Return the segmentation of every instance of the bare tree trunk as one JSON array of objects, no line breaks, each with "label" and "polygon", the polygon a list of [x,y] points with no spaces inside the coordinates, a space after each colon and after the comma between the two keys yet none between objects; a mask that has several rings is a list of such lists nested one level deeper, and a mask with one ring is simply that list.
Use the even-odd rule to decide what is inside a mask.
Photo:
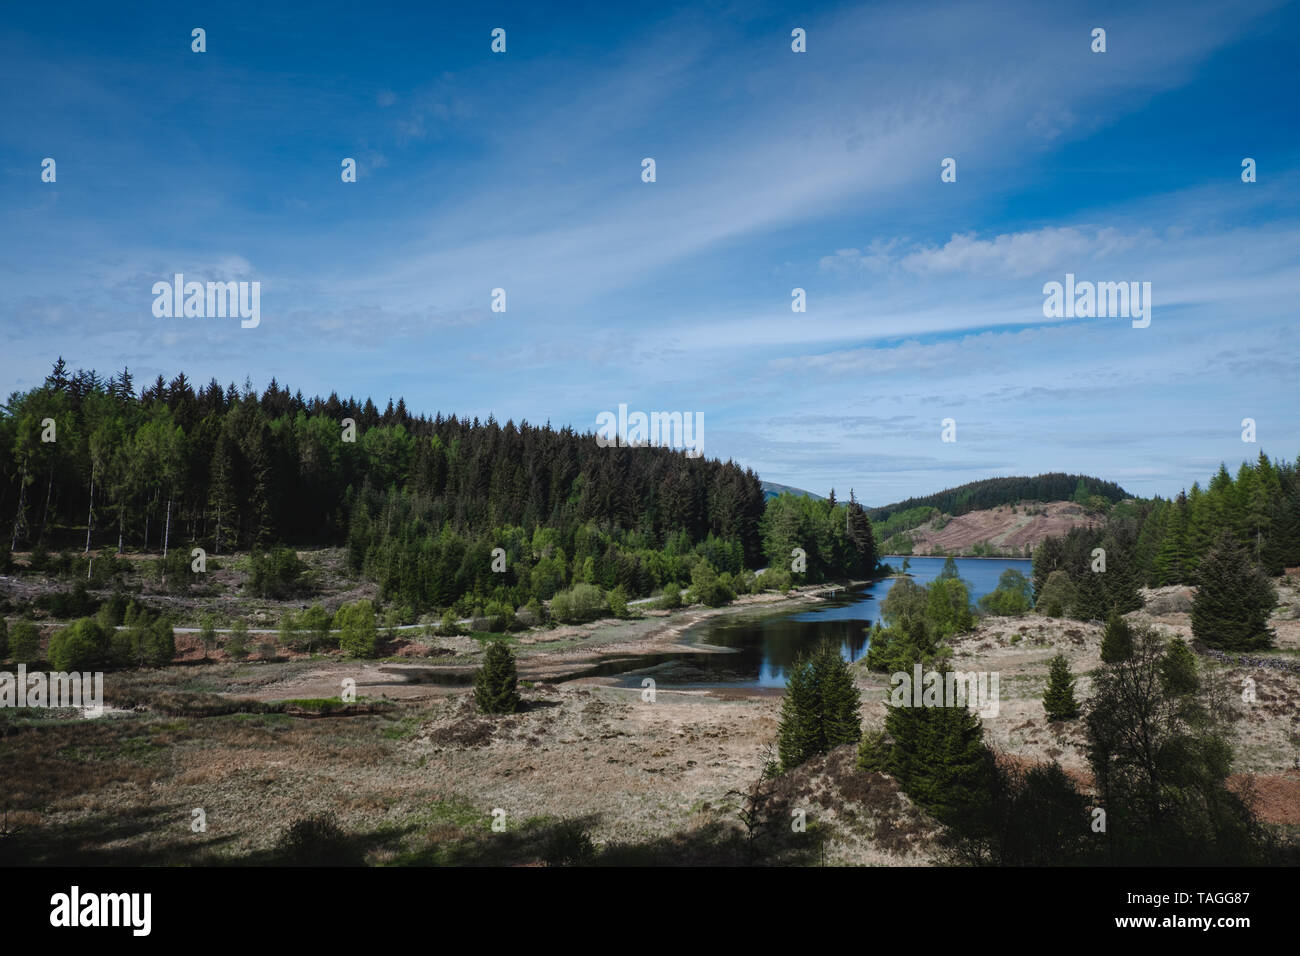
[{"label": "bare tree trunk", "polygon": [[117,549],[117,554],[121,554],[123,550],[123,543],[124,509],[119,506],[119,537]]},{"label": "bare tree trunk", "polygon": [[150,506],[146,511],[146,522],[144,540],[144,550],[148,552],[149,546],[149,528],[153,507],[156,507],[157,497],[157,491],[153,500]]},{"label": "bare tree trunk", "polygon": [[163,546],[163,557],[166,558],[168,550],[170,526],[170,513],[172,502],[170,494],[167,502],[166,523]]},{"label": "bare tree trunk", "polygon": [[15,549],[22,516],[25,496],[27,468],[24,467],[19,490],[18,503],[15,515],[11,545],[11,552]]},{"label": "bare tree trunk", "polygon": [[51,468],[47,489],[47,496],[43,515],[40,535],[40,539],[43,540],[47,524],[49,507],[52,494],[53,468]]},{"label": "bare tree trunk", "polygon": [[90,491],[88,507],[87,536],[84,554],[88,554],[90,546],[93,521],[93,505],[94,483],[94,471],[92,467],[92,475],[90,485]]}]

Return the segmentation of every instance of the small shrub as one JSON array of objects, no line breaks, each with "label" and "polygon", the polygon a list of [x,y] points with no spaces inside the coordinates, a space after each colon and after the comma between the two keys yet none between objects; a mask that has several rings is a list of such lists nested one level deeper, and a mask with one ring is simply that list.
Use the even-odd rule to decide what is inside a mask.
[{"label": "small shrub", "polygon": [[551,613],[554,618],[562,623],[579,623],[596,619],[604,613],[607,603],[605,598],[599,587],[586,583],[579,583],[569,590],[557,593],[551,603]]},{"label": "small shrub", "polygon": [[618,586],[608,593],[608,605],[610,613],[617,618],[624,618],[628,617],[628,606],[626,593],[622,587]]},{"label": "small shrub", "polygon": [[232,631],[226,643],[226,651],[233,660],[242,660],[248,656],[248,627],[246,622],[241,619],[236,621],[232,626]]},{"label": "small shrub", "polygon": [[49,642],[48,655],[52,668],[57,671],[74,671],[94,669],[107,663],[111,652],[109,634],[92,618],[87,617],[79,620],[55,633]]},{"label": "small shrub", "polygon": [[286,866],[355,866],[361,863],[360,855],[352,845],[333,814],[325,813],[295,820],[282,834],[277,843],[277,854]]},{"label": "small shrub", "polygon": [[364,599],[341,607],[335,616],[335,626],[340,630],[339,643],[341,649],[350,656],[361,658],[375,657],[378,638],[373,603]]},{"label": "small shrub", "polygon": [[303,576],[308,569],[292,548],[281,546],[273,549],[269,554],[253,553],[249,589],[255,596],[282,599],[291,597],[304,589]]},{"label": "small shrub", "polygon": [[40,630],[33,622],[24,620],[16,623],[9,632],[9,655],[15,663],[24,663],[29,664],[37,662],[39,655]]},{"label": "small shrub", "polygon": [[542,850],[543,859],[551,866],[571,866],[588,864],[593,860],[596,854],[595,848],[584,826],[577,820],[563,820],[551,828],[545,838]]},{"label": "small shrub", "polygon": [[458,622],[458,618],[454,610],[449,608],[442,615],[440,627],[440,633],[445,636],[454,636],[460,634],[460,627]]}]

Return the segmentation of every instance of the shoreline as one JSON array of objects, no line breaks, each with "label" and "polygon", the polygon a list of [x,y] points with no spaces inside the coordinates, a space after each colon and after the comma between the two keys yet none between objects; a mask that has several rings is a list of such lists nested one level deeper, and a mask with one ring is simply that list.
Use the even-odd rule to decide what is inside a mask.
[{"label": "shoreline", "polygon": [[563,640],[585,630],[588,635],[579,647],[551,650],[544,647],[528,650],[529,644],[521,640],[518,662],[520,679],[547,681],[615,657],[674,652],[707,654],[730,654],[731,649],[681,642],[681,635],[695,625],[705,620],[748,613],[765,616],[825,600],[825,593],[872,583],[889,576],[874,579],[807,586],[791,595],[751,595],[719,608],[690,608],[662,615],[652,612],[653,616],[631,621],[600,620],[591,624],[553,630],[536,629],[525,634],[536,633],[554,635],[553,640]]}]

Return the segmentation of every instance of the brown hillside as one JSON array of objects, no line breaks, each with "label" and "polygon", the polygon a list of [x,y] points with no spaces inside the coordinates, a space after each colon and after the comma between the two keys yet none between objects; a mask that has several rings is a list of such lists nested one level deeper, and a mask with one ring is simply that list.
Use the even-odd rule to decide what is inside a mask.
[{"label": "brown hillside", "polygon": [[944,552],[959,554],[970,552],[976,545],[985,542],[998,553],[1024,555],[1046,537],[1063,535],[1076,526],[1095,526],[1102,520],[1099,516],[1072,502],[1061,501],[1048,503],[1029,503],[971,512],[957,517],[942,516],[912,530],[913,554],[922,555]]}]

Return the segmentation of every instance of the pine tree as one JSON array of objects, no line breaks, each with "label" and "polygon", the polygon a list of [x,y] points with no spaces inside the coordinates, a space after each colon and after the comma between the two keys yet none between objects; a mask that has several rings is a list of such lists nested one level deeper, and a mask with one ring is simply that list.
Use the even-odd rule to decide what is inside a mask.
[{"label": "pine tree", "polygon": [[1289,496],[1276,498],[1272,505],[1272,513],[1266,538],[1261,553],[1261,562],[1270,575],[1281,575],[1289,567],[1300,565],[1300,490],[1293,490]]},{"label": "pine tree", "polygon": [[1276,593],[1271,582],[1252,561],[1230,532],[1225,531],[1200,563],[1197,575],[1197,588],[1191,611],[1193,636],[1212,648],[1237,651],[1258,649],[1272,646],[1274,635],[1268,624],[1270,611],[1276,604]]},{"label": "pine tree", "polygon": [[1160,663],[1160,678],[1165,694],[1173,697],[1191,695],[1200,689],[1200,683],[1195,656],[1186,643],[1179,637],[1170,642]]},{"label": "pine tree", "polygon": [[1161,586],[1186,582],[1188,559],[1188,507],[1187,496],[1181,493],[1168,510],[1164,533],[1154,561],[1154,574],[1156,586]]},{"label": "pine tree", "polygon": [[1058,655],[1050,662],[1048,683],[1043,699],[1045,711],[1049,721],[1068,720],[1078,716],[1079,708],[1073,692],[1075,681],[1071,674],[1067,658],[1063,655]]},{"label": "pine tree", "polygon": [[996,772],[992,754],[984,744],[980,718],[965,706],[911,706],[911,700],[901,705],[887,705],[886,730],[893,741],[885,761],[886,771],[897,779],[909,797],[946,825],[966,833],[977,827],[988,806],[991,785]]},{"label": "pine tree", "polygon": [[485,653],[483,665],[477,673],[475,681],[475,701],[481,711],[490,714],[515,713],[522,708],[522,700],[518,692],[517,669],[514,655],[504,640],[494,640],[489,643]]},{"label": "pine tree", "polygon": [[1101,660],[1105,663],[1113,663],[1127,659],[1131,656],[1133,649],[1132,631],[1127,622],[1118,612],[1112,611],[1108,619],[1101,644],[1100,652]]},{"label": "pine tree", "polygon": [[1063,557],[1062,539],[1053,535],[1044,539],[1033,552],[1032,561],[1032,575],[1033,591],[1035,602],[1041,596],[1051,573],[1062,567]]},{"label": "pine tree", "polygon": [[798,766],[814,756],[826,753],[842,744],[859,742],[861,734],[859,715],[860,696],[848,666],[833,642],[823,641],[812,654],[800,657],[791,669],[782,706],[778,734],[778,751],[783,772]]},{"label": "pine tree", "polygon": [[1084,621],[1101,620],[1107,616],[1110,608],[1105,581],[1105,573],[1092,571],[1088,566],[1079,577],[1073,605],[1067,609],[1070,616]]}]

